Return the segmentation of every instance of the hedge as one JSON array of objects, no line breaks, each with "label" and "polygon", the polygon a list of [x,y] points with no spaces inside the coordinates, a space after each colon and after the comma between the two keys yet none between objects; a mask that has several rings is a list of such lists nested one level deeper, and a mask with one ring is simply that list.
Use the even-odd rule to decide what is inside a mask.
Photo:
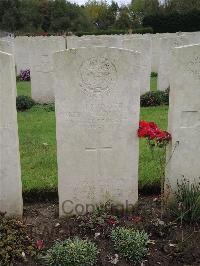
[{"label": "hedge", "polygon": [[[80,31],[75,32],[75,35],[81,37],[79,36],[88,35],[113,35],[128,34],[128,30],[97,30],[99,31],[95,30],[97,31],[86,32]],[[138,34],[153,33],[153,29],[150,27],[143,27],[145,28],[140,28],[132,30],[132,33]]]},{"label": "hedge", "polygon": [[144,17],[143,22],[143,26],[146,27],[152,27],[154,33],[160,33],[169,32],[174,33],[180,31],[187,32],[200,31],[200,11],[198,10],[194,10],[184,14],[181,14],[177,12],[169,14],[160,14],[148,16]]}]

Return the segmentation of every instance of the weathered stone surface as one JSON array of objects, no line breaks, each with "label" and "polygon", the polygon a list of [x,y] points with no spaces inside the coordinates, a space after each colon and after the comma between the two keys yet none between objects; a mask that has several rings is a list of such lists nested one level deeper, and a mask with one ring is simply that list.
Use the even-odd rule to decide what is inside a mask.
[{"label": "weathered stone surface", "polygon": [[152,52],[152,48],[151,39],[146,38],[144,37],[140,37],[132,35],[124,35],[122,36],[114,35],[112,36],[90,36],[78,37],[70,36],[68,39],[67,45],[68,49],[72,48],[89,47],[93,46],[114,47],[128,49],[135,51],[141,52],[141,72],[142,70],[141,77],[141,94],[143,94],[148,91],[150,90],[151,63]]},{"label": "weathered stone surface", "polygon": [[30,57],[31,79],[31,84],[32,98],[37,102],[41,103],[45,103],[54,102],[54,88],[53,65],[53,53],[58,51],[65,50],[66,46],[65,39],[59,36],[53,36],[49,37],[35,37],[31,38],[30,43],[30,54],[29,52]]},{"label": "weathered stone surface", "polygon": [[182,33],[189,39],[189,44],[199,44],[200,42],[200,32],[186,32]]},{"label": "weathered stone surface", "polygon": [[160,44],[159,42],[160,38],[158,36],[154,35],[152,37],[152,52],[151,67],[151,71],[157,73],[158,71],[159,60]]},{"label": "weathered stone surface", "polygon": [[149,91],[150,91],[150,87],[151,69],[152,47],[152,43],[151,39],[143,38],[133,38],[131,39],[125,40],[124,39],[122,44],[123,48],[132,50],[136,52],[136,51],[141,53],[141,78],[140,93],[141,95]]},{"label": "weathered stone surface", "polygon": [[165,194],[167,198],[171,192],[177,189],[177,180],[181,180],[185,177],[193,182],[195,178],[197,182],[199,182],[200,170],[199,158],[200,158],[200,87],[200,45],[192,45],[174,49],[172,59],[170,84],[171,82],[170,95],[169,118],[169,124],[168,128],[172,135],[172,143],[169,148],[167,157],[166,180]]},{"label": "weathered stone surface", "polygon": [[57,139],[59,190],[60,216],[76,213],[82,208],[83,213],[86,212],[86,204],[97,204],[104,203],[110,200],[116,203],[126,204],[126,200],[129,204],[134,204],[138,198],[138,142],[137,131],[139,119],[140,91],[140,54],[127,50],[114,48],[94,47],[86,48],[72,49],[62,52],[56,53],[54,63],[56,74],[56,105]]},{"label": "weathered stone surface", "polygon": [[5,53],[0,52],[0,211],[6,213],[11,216],[21,216],[23,207],[22,198],[21,174],[20,167],[19,145],[18,136],[17,118],[16,107],[16,84],[14,62],[13,56]]},{"label": "weathered stone surface", "polygon": [[30,69],[29,55],[30,51],[30,47],[29,43],[30,41],[30,37],[24,36],[19,36],[14,39],[14,43],[15,61],[17,70],[17,74],[20,74],[20,71],[23,70]]},{"label": "weathered stone surface", "polygon": [[85,47],[97,46],[110,47],[114,47],[121,48],[122,46],[122,41],[123,37],[121,36],[116,35],[106,36],[102,35],[100,36],[87,36],[79,37],[71,36],[67,37],[67,49]]},{"label": "weathered stone surface", "polygon": [[170,87],[169,76],[170,76],[171,58],[172,49],[176,47],[178,47],[189,44],[189,41],[187,37],[182,35],[182,36],[160,38],[160,56],[159,61],[158,80],[158,89],[161,90],[165,90]]},{"label": "weathered stone surface", "polygon": [[8,53],[12,55],[14,55],[14,39],[12,38],[1,38],[0,41],[0,51],[3,52]]}]

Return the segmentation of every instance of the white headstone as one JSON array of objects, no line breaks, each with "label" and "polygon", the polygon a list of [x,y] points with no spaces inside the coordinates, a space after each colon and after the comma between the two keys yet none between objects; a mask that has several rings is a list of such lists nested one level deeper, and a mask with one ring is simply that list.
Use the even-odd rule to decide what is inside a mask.
[{"label": "white headstone", "polygon": [[21,74],[20,73],[21,70],[25,70],[30,69],[29,57],[30,49],[29,45],[30,37],[26,36],[19,36],[14,39],[14,43],[15,59],[17,70],[17,74]]},{"label": "white headstone", "polygon": [[174,49],[172,58],[171,73],[171,78],[169,116],[169,124],[168,129],[172,136],[172,143],[169,149],[167,157],[166,180],[166,184],[165,191],[166,197],[173,191],[177,189],[177,180],[181,180],[185,177],[193,182],[195,178],[197,182],[199,182],[200,172],[200,165],[199,161],[200,155],[200,45],[192,45]]},{"label": "white headstone", "polygon": [[169,81],[171,62],[171,57],[172,49],[176,47],[178,47],[189,44],[189,41],[187,37],[185,36],[179,36],[177,37],[169,37],[161,38],[160,41],[160,56],[159,60],[158,79],[158,90],[162,90],[161,91],[165,90],[170,87],[170,83]]},{"label": "white headstone", "polygon": [[23,208],[22,197],[21,173],[20,168],[19,143],[18,138],[17,116],[16,107],[16,84],[14,62],[13,56],[5,53],[0,52],[0,211],[5,212],[10,216],[21,216]]},{"label": "white headstone", "polygon": [[158,73],[159,60],[160,52],[160,36],[156,34],[155,33],[152,37],[152,54],[151,67],[151,71],[157,73]]},{"label": "white headstone", "polygon": [[110,200],[116,203],[127,204],[135,204],[138,198],[138,142],[137,131],[139,120],[140,91],[140,54],[132,51],[114,48],[96,47],[72,49],[55,54],[55,59],[54,63],[56,74],[56,99],[57,143],[58,162],[60,215],[73,214],[77,214],[78,203],[83,206],[83,212],[86,212],[86,204],[97,204],[104,203]]},{"label": "white headstone", "polygon": [[14,55],[14,39],[10,38],[6,39],[4,38],[5,39],[0,39],[0,51],[3,52],[8,53],[12,55]]},{"label": "white headstone", "polygon": [[200,42],[200,32],[184,32],[184,35],[186,35],[190,42],[190,44],[199,44]]},{"label": "white headstone", "polygon": [[102,35],[100,36],[85,36],[81,37],[71,36],[67,37],[67,49],[85,47],[97,46],[110,47],[114,47],[121,48],[122,46],[122,36],[113,35],[109,36]]},{"label": "white headstone", "polygon": [[30,49],[29,53],[30,57],[31,79],[31,90],[32,98],[37,102],[41,103],[45,103],[54,102],[54,88],[53,65],[53,53],[58,51],[65,50],[66,46],[65,39],[64,37],[56,36],[55,37],[51,36],[52,37],[32,37],[30,41]]},{"label": "white headstone", "polygon": [[136,52],[136,51],[141,53],[141,78],[140,93],[141,95],[149,91],[150,91],[151,68],[152,44],[151,39],[143,38],[131,38],[133,39],[123,40],[123,48],[132,50]]}]

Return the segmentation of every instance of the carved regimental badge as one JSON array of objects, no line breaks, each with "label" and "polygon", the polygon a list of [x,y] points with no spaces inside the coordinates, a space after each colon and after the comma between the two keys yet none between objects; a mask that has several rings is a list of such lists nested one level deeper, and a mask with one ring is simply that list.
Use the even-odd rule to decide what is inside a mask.
[{"label": "carved regimental badge", "polygon": [[186,66],[187,70],[193,74],[194,78],[198,79],[199,81],[200,79],[200,57],[198,56],[197,56],[193,59],[192,59],[188,62],[187,62]]},{"label": "carved regimental badge", "polygon": [[117,77],[117,73],[116,68],[112,62],[107,58],[101,57],[93,57],[83,62],[80,67],[80,72],[79,72],[81,76],[80,79],[81,80],[80,85],[83,91],[90,94],[99,94],[107,92],[111,90],[114,86],[116,82]]}]

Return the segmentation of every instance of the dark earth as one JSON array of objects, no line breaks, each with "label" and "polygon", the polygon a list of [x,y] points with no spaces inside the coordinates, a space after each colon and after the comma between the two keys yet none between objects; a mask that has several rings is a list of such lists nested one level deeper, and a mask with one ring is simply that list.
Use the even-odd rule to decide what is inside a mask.
[{"label": "dark earth", "polygon": [[[127,261],[117,254],[113,248],[110,238],[111,229],[119,225],[140,229],[144,229],[149,235],[150,240],[149,247],[149,253],[147,257],[141,265],[149,265],[153,266],[158,265],[200,265],[200,225],[196,224],[190,225],[181,223],[175,219],[166,215],[161,218],[161,203],[158,196],[149,196],[147,197],[140,197],[138,205],[131,214],[125,215],[112,216],[108,213],[103,213],[99,214],[94,217],[90,215],[60,219],[58,216],[58,206],[57,202],[34,204],[34,203],[25,205],[23,221],[28,226],[28,234],[33,240],[40,252],[44,252],[57,240],[61,240],[69,237],[78,236],[82,238],[88,238],[96,243],[100,251],[97,265],[114,265],[125,266],[134,264]],[[42,265],[42,263],[30,260],[24,264],[17,263],[14,265]]]}]

